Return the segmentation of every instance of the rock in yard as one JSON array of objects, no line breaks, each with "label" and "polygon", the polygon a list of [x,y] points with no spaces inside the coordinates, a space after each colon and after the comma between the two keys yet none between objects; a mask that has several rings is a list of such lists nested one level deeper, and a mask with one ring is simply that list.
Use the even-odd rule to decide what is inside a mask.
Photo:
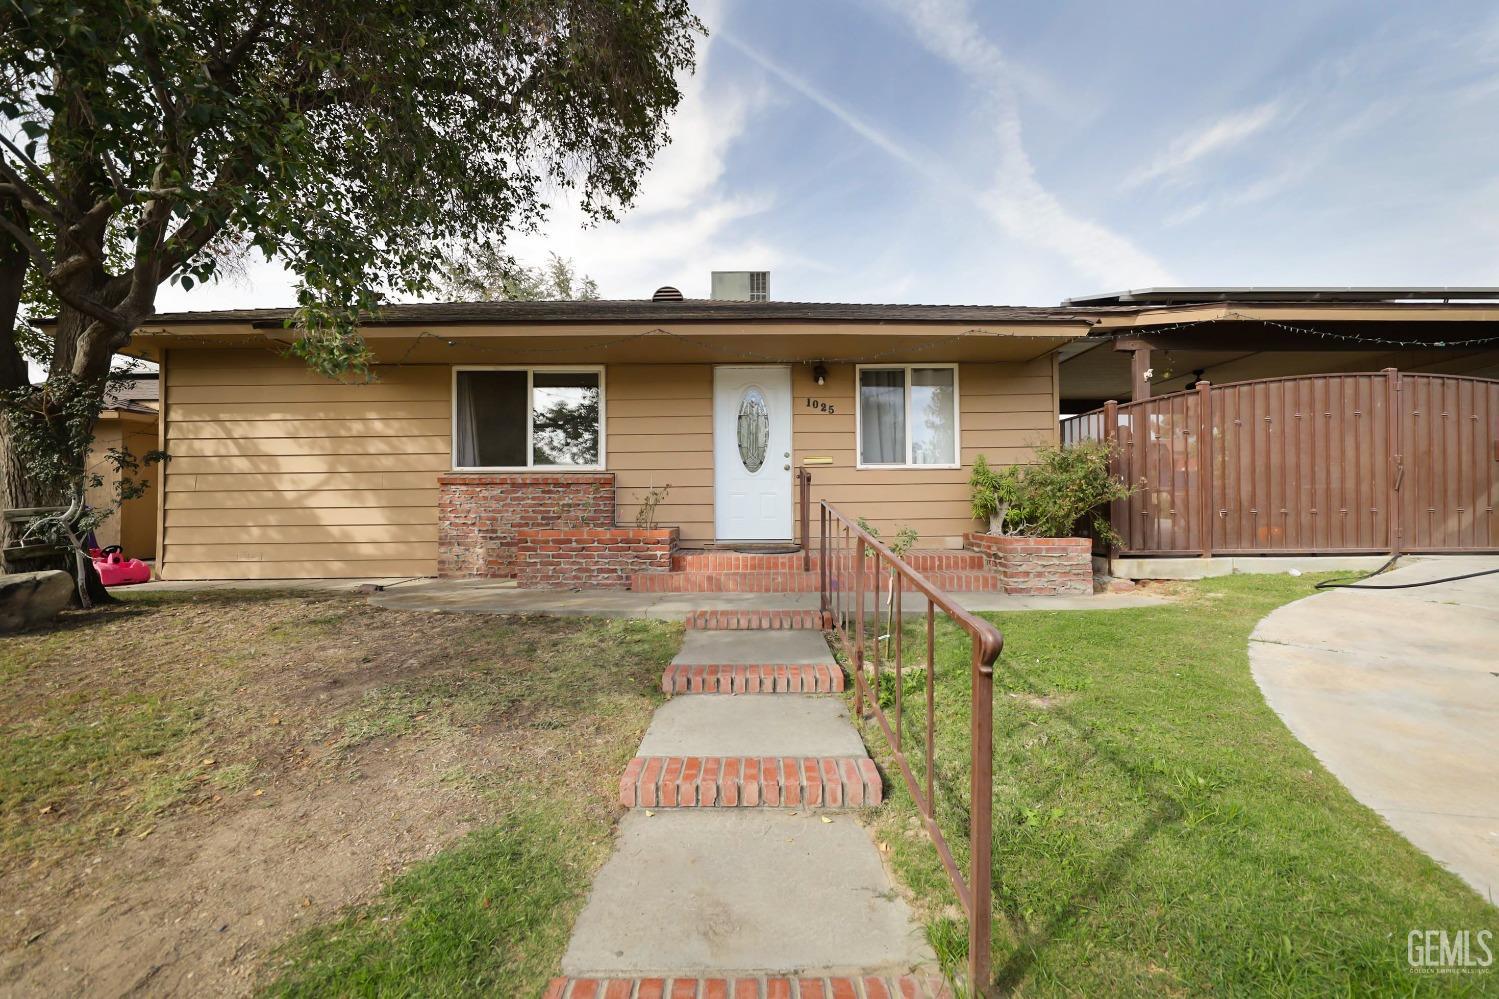
[{"label": "rock in yard", "polygon": [[48,570],[36,572],[0,575],[0,633],[23,629],[47,622],[70,605],[74,591],[73,580],[68,573],[58,570]]}]

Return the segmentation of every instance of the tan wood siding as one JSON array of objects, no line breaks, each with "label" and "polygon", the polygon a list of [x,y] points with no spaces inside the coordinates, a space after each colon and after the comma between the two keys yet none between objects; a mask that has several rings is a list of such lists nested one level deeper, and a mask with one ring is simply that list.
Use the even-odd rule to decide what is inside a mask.
[{"label": "tan wood siding", "polygon": [[[96,424],[87,467],[88,473],[101,479],[101,484],[87,488],[85,501],[96,509],[112,509],[110,513],[95,529],[95,538],[100,548],[119,544],[127,557],[151,559],[157,555],[157,482],[160,472],[160,465],[144,463],[144,456],[158,448],[158,434],[155,418],[143,420],[108,412]],[[127,451],[137,462],[139,467],[125,474],[143,488],[142,493],[117,505],[121,473],[109,456],[110,449]]]},{"label": "tan wood siding", "polygon": [[450,369],[447,365],[381,366],[373,383],[335,382],[319,377],[299,361],[274,357],[263,351],[173,350],[167,370],[166,447],[172,457],[165,476],[164,575],[168,579],[336,577],[433,575],[436,571],[436,476],[450,467]]},{"label": "tan wood siding", "polygon": [[616,475],[617,520],[632,525],[650,488],[670,484],[670,491],[655,513],[658,526],[679,526],[683,545],[700,546],[713,540],[712,410],[713,372],[712,365],[609,365],[606,385],[607,465]]},{"label": "tan wood siding", "polygon": [[[966,362],[959,368],[960,469],[856,468],[854,365],[829,365],[826,385],[816,386],[810,366],[793,366],[794,459],[799,465],[808,457],[830,458],[833,464],[808,466],[813,478],[813,503],[827,498],[851,516],[864,516],[888,537],[907,524],[919,532],[922,546],[959,546],[962,534],[974,528],[967,482],[975,456],[982,454],[995,465],[1028,462],[1036,445],[1057,440],[1054,363],[1049,357],[1027,362]],[[808,398],[833,406],[832,414],[807,406]],[[912,358],[910,363],[941,363],[944,359],[934,354],[929,358]]]},{"label": "tan wood siding", "polygon": [[[424,575],[436,572],[437,476],[451,467],[449,365],[381,366],[374,384],[343,384],[322,379],[299,362],[258,351],[173,350],[166,374],[166,448],[173,457],[165,476],[163,551],[166,578]],[[1056,440],[1055,367],[1050,357],[1029,362],[963,362],[959,375],[961,469],[856,469],[854,365],[830,365],[826,386],[814,385],[810,365],[793,365],[793,442],[795,463],[812,456],[830,457],[832,464],[813,466],[814,499],[825,497],[888,532],[905,523],[919,530],[924,545],[955,544],[971,526],[967,480],[973,459],[982,452],[996,465],[1028,460],[1036,442]],[[606,464],[616,476],[618,522],[631,525],[650,487],[671,486],[656,515],[658,525],[679,527],[684,546],[709,545],[714,537],[713,364],[609,364],[606,376]],[[806,406],[808,397],[835,408],[831,414]]]}]

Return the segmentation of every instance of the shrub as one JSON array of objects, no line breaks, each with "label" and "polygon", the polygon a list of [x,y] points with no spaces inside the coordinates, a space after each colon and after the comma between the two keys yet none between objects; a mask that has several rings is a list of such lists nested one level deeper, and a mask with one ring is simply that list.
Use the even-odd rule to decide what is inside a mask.
[{"label": "shrub", "polygon": [[1038,537],[1073,537],[1091,528],[1096,537],[1114,545],[1120,541],[1102,508],[1109,503],[1127,498],[1133,490],[1109,472],[1111,445],[1105,441],[1084,441],[1063,448],[1047,444],[1037,448],[1032,465],[1012,466],[996,472],[980,454],[975,462],[970,481],[973,490],[972,509],[976,519],[992,518],[998,521],[1001,533]]}]

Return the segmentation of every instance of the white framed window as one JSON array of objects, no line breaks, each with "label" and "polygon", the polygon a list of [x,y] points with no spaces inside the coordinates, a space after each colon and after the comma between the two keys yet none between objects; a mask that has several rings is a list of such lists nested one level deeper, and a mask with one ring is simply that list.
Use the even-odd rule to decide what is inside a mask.
[{"label": "white framed window", "polygon": [[514,367],[492,366],[454,366],[453,371],[452,457],[454,470],[490,471],[513,470],[602,470],[605,466],[604,367],[598,366]]},{"label": "white framed window", "polygon": [[860,365],[856,367],[857,392],[856,407],[857,467],[960,468],[959,441],[958,366],[954,364],[925,365]]}]

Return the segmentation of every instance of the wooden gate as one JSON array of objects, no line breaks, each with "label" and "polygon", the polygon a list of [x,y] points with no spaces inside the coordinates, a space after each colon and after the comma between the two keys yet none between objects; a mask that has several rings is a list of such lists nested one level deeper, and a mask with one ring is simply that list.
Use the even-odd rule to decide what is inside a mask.
[{"label": "wooden gate", "polygon": [[1499,552],[1499,521],[1494,510],[1499,491],[1499,380],[1403,373],[1387,368],[1383,372],[1275,378],[1213,386],[1201,381],[1194,389],[1135,403],[1115,404],[1062,421],[1063,444],[1090,439],[1116,440],[1115,469],[1137,491],[1111,509],[1111,522],[1125,541],[1120,553],[1140,555],[1318,554],[1388,552]]}]

